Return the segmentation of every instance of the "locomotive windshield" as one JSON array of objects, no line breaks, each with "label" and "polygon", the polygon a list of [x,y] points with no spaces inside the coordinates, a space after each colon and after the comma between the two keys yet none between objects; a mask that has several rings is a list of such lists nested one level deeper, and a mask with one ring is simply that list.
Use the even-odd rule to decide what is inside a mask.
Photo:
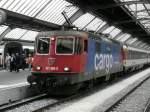
[{"label": "locomotive windshield", "polygon": [[50,42],[50,38],[48,37],[40,37],[39,39],[38,37],[37,44],[37,53],[42,54],[48,54],[49,52]]},{"label": "locomotive windshield", "polygon": [[74,38],[70,38],[66,37],[68,38],[58,37],[57,40],[56,49],[56,53],[59,54],[73,54],[74,48]]}]

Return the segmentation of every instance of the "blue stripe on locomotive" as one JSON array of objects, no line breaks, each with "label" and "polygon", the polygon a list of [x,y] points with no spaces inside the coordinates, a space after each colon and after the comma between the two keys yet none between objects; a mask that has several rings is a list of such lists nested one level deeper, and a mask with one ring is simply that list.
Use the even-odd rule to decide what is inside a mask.
[{"label": "blue stripe on locomotive", "polygon": [[121,51],[121,45],[119,43],[113,42],[109,42],[102,40],[100,42],[100,53],[96,53],[96,41],[90,38],[88,40],[88,55],[87,59],[86,72],[91,73],[95,72],[93,71],[101,70],[105,70],[106,73],[109,73],[114,66],[115,68],[115,65],[120,63],[121,59],[120,61]]},{"label": "blue stripe on locomotive", "polygon": [[90,73],[94,72],[94,64],[95,50],[95,41],[93,39],[89,38],[88,41],[88,54],[87,59],[86,72]]}]

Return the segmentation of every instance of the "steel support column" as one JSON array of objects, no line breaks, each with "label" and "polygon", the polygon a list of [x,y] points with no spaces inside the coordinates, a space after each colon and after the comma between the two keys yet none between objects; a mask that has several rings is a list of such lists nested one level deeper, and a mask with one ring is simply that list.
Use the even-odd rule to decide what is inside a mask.
[{"label": "steel support column", "polygon": [[0,43],[1,43],[3,39],[12,29],[13,28],[8,27],[7,28],[0,36]]}]

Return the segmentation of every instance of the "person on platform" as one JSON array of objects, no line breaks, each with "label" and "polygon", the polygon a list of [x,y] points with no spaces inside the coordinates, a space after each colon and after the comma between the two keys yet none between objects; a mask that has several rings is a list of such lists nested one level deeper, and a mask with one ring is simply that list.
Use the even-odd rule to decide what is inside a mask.
[{"label": "person on platform", "polygon": [[12,72],[12,70],[16,70],[16,59],[15,54],[12,54],[10,61],[10,72]]},{"label": "person on platform", "polygon": [[9,54],[8,52],[5,58],[5,60],[6,70],[9,70],[10,68],[10,64],[11,56]]},{"label": "person on platform", "polygon": [[16,65],[16,72],[19,72],[20,64],[20,58],[19,53],[16,53],[16,61],[15,59],[16,63],[15,61]]}]

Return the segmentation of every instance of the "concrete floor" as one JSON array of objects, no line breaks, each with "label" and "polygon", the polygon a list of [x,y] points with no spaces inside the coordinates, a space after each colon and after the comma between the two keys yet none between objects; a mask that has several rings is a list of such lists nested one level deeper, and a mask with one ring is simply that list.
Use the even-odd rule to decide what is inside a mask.
[{"label": "concrete floor", "polygon": [[6,70],[0,70],[0,87],[7,85],[7,86],[10,85],[22,83],[26,83],[27,82],[26,79],[27,77],[30,73],[27,68],[26,70],[22,71],[24,70],[20,70],[19,72],[12,71],[14,72],[10,72]]}]

